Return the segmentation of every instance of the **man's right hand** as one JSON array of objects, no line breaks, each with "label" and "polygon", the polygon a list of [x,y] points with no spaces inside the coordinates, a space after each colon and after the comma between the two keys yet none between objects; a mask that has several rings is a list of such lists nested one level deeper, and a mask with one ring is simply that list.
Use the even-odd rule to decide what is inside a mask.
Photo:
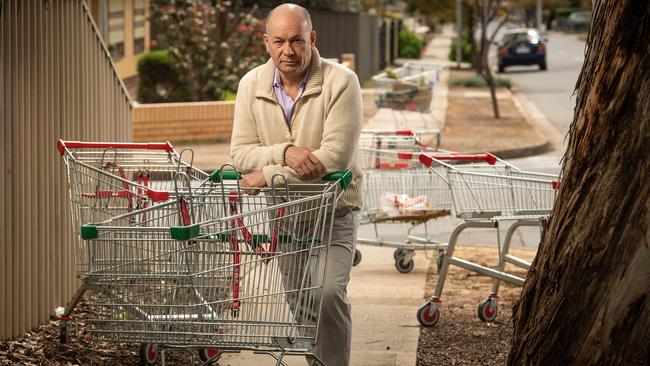
[{"label": "man's right hand", "polygon": [[285,151],[284,158],[287,166],[295,170],[302,179],[309,180],[315,179],[326,173],[326,170],[324,166],[316,156],[312,154],[313,149],[299,147],[293,146],[289,146]]}]

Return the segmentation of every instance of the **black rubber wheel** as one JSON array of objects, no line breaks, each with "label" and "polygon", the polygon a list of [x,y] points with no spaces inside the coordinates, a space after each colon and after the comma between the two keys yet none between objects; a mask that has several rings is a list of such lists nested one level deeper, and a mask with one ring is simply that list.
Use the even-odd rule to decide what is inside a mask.
[{"label": "black rubber wheel", "polygon": [[503,73],[505,72],[505,66],[504,66],[501,64],[499,64],[498,67],[498,72]]},{"label": "black rubber wheel", "polygon": [[60,324],[59,341],[62,344],[69,344],[71,340],[70,327],[70,323],[66,320],[62,320]]},{"label": "black rubber wheel", "polygon": [[199,358],[200,358],[202,362],[206,363],[208,365],[214,365],[220,358],[223,353],[220,349],[216,348],[204,348],[199,350]]},{"label": "black rubber wheel", "polygon": [[393,254],[394,259],[396,260],[404,255],[404,249],[402,248],[396,248]]},{"label": "black rubber wheel", "polygon": [[159,352],[158,345],[150,343],[141,343],[139,351],[140,357],[140,364],[144,366],[154,365],[158,361]]},{"label": "black rubber wheel", "polygon": [[395,262],[395,266],[397,270],[401,273],[407,273],[411,272],[414,267],[414,262],[411,258],[406,264],[403,260],[404,256],[400,256]]},{"label": "black rubber wheel", "polygon": [[417,319],[420,324],[424,327],[430,328],[436,325],[440,318],[440,313],[438,308],[434,310],[433,314],[430,314],[430,307],[434,306],[430,301],[420,306],[417,311]]},{"label": "black rubber wheel", "polygon": [[355,249],[354,254],[353,262],[353,266],[356,266],[361,262],[362,258],[362,253],[357,249]]},{"label": "black rubber wheel", "polygon": [[487,297],[479,305],[477,310],[479,319],[485,322],[490,322],[494,321],[497,315],[498,309],[498,304],[492,304],[491,298]]},{"label": "black rubber wheel", "polygon": [[539,64],[540,70],[545,71],[547,70],[547,65],[545,60],[544,62],[543,62]]}]

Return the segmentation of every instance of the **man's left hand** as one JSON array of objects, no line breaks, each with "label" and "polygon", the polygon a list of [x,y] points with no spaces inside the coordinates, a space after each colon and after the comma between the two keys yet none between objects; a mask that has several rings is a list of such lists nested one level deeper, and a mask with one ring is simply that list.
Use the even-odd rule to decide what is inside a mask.
[{"label": "man's left hand", "polygon": [[254,171],[243,176],[242,180],[240,181],[240,185],[244,193],[248,194],[255,195],[259,193],[259,188],[267,187],[266,180],[264,175],[262,171]]}]

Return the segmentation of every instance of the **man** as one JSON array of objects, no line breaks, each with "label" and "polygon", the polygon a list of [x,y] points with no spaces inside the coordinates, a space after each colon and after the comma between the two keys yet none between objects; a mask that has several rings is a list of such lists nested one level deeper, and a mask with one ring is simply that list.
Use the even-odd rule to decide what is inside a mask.
[{"label": "man", "polygon": [[[231,155],[234,165],[246,174],[240,183],[246,193],[255,193],[257,187],[273,186],[272,177],[278,173],[286,176],[290,182],[310,181],[319,179],[327,173],[352,168],[353,180],[338,202],[330,241],[322,295],[323,301],[318,341],[314,351],[315,355],[329,366],[345,366],[349,364],[351,337],[351,313],[346,291],[353,259],[358,222],[357,213],[361,203],[361,177],[356,158],[356,148],[362,124],[361,90],[357,76],[347,68],[321,58],[315,46],[317,35],[312,29],[311,20],[307,10],[294,4],[283,4],[272,10],[267,17],[266,31],[263,42],[272,59],[248,73],[241,80],[237,94],[231,145]],[[294,312],[297,305],[288,298]]]}]

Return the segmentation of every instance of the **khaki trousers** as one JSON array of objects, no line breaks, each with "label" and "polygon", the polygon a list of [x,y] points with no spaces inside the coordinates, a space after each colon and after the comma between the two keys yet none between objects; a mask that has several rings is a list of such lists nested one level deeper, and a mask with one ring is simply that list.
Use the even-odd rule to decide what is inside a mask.
[{"label": "khaki trousers", "polygon": [[[349,366],[351,343],[351,309],[347,294],[347,286],[350,276],[356,243],[356,237],[358,225],[358,209],[342,208],[337,210],[334,215],[331,239],[326,233],[323,243],[329,242],[329,247],[324,249],[322,253],[312,253],[310,269],[305,280],[307,286],[319,286],[322,282],[322,290],[302,294],[299,306],[298,293],[288,291],[287,300],[289,306],[301,323],[315,322],[317,317],[317,308],[322,298],[321,318],[317,336],[317,343],[313,350],[315,356],[328,366]],[[283,284],[285,289],[298,289],[302,281],[307,255],[299,259],[289,257],[279,261]],[[315,366],[321,364],[312,357],[306,356],[310,365]],[[324,250],[327,250],[327,260],[315,260],[314,257],[323,258]],[[324,272],[324,278],[320,275]]]}]

